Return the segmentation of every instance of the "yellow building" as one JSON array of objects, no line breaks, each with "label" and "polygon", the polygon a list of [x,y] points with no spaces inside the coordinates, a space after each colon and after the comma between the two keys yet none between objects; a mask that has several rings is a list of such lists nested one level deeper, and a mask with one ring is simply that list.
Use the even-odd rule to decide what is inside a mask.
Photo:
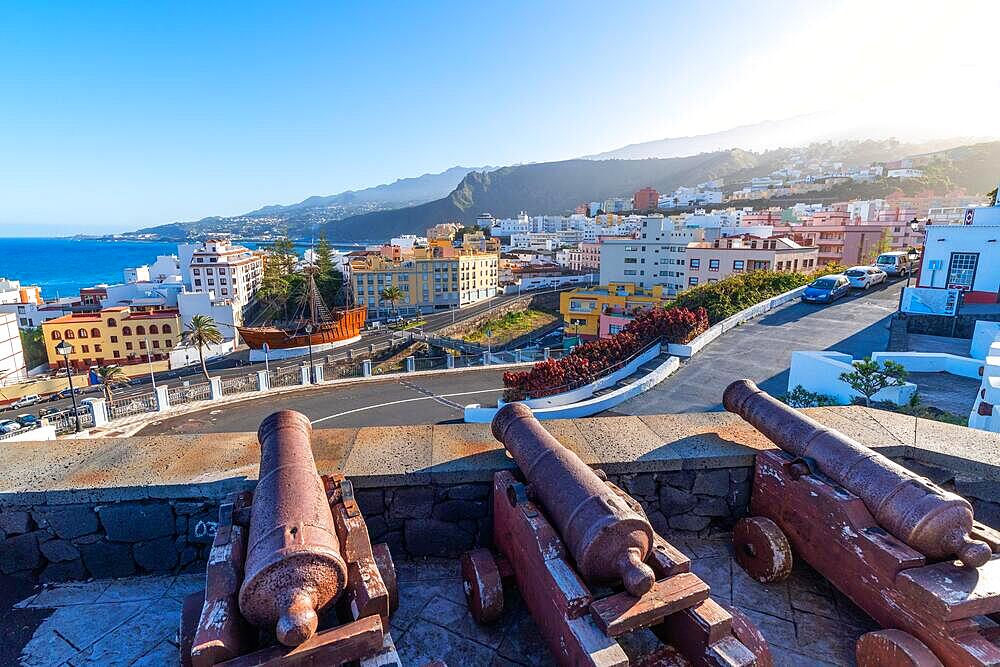
[{"label": "yellow building", "polygon": [[64,364],[64,358],[55,351],[56,346],[64,340],[74,347],[68,361],[75,368],[84,370],[93,365],[127,365],[147,362],[147,348],[153,362],[168,360],[170,351],[179,344],[181,329],[179,311],[170,309],[149,311],[134,310],[126,306],[119,306],[86,313],[75,313],[46,321],[42,323],[43,338],[50,367],[54,369]]},{"label": "yellow building", "polygon": [[392,308],[392,304],[383,301],[380,296],[386,287],[395,286],[403,293],[394,306],[403,313],[425,312],[437,309],[459,307],[478,302],[497,295],[499,254],[478,252],[435,245],[429,248],[415,248],[413,257],[394,260],[376,254],[353,258],[351,262],[351,283],[355,293],[357,303],[367,305],[371,315],[376,316],[379,310]]},{"label": "yellow building", "polygon": [[582,287],[562,293],[560,297],[560,311],[564,319],[566,335],[578,335],[585,339],[595,338],[615,333],[614,328],[620,326],[622,322],[628,319],[627,314],[638,308],[644,309],[665,304],[669,299],[663,296],[663,288],[660,284],[647,289],[632,283],[610,283],[606,286]]}]

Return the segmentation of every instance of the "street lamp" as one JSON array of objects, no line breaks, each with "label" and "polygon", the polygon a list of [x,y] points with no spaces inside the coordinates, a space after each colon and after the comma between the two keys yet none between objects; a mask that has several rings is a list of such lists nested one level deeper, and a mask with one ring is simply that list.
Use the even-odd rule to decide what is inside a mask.
[{"label": "street lamp", "polygon": [[55,348],[56,353],[63,356],[66,366],[70,395],[72,400],[73,412],[75,420],[75,432],[79,433],[81,429],[80,422],[72,379],[72,373],[69,361],[69,356],[73,351],[73,346],[63,339]]},{"label": "street lamp", "polygon": [[307,334],[309,363],[309,373],[310,385],[315,383],[314,373],[312,344],[311,337],[313,330],[313,324],[310,322],[305,325],[305,330]]}]

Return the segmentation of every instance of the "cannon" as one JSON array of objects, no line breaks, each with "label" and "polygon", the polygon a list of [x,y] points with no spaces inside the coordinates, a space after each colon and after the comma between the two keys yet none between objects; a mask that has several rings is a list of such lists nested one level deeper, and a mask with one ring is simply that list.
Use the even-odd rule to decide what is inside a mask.
[{"label": "cannon", "polygon": [[640,504],[598,472],[591,469],[543,428],[526,405],[514,402],[501,409],[492,422],[492,431],[518,465],[519,477],[509,470],[495,473],[493,484],[493,534],[498,556],[483,548],[467,552],[461,559],[462,578],[470,612],[478,623],[498,621],[504,610],[503,578],[512,578],[558,665],[625,666],[631,662],[616,638],[648,628],[661,640],[661,647],[635,658],[644,664],[743,665],[771,665],[771,657],[765,640],[746,617],[713,601],[708,585],[691,572],[689,559],[653,530]]},{"label": "cannon", "polygon": [[303,414],[286,410],[272,414],[262,422],[257,434],[261,447],[260,473],[256,491],[231,494],[221,506],[219,521],[207,564],[205,590],[187,597],[181,618],[180,663],[197,667],[224,663],[230,667],[248,665],[333,664],[362,660],[398,659],[388,630],[390,617],[398,605],[395,570],[387,544],[372,546],[351,485],[341,474],[319,476],[312,453],[310,421]]},{"label": "cannon", "polygon": [[862,635],[855,648],[859,666],[943,665],[954,666],[1000,665],[1000,555],[1000,533],[974,520],[970,503],[845,435],[827,427],[768,395],[748,379],[730,383],[723,395],[724,406],[753,425],[780,449],[757,452],[750,503],[750,515],[735,524],[733,535],[736,559],[749,575],[764,583],[780,581],[790,573],[795,555],[813,567],[885,629]]}]

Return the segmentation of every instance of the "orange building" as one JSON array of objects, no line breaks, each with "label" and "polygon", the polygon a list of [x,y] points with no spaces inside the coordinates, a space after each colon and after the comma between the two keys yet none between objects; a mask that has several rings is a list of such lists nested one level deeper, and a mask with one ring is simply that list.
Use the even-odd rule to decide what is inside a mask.
[{"label": "orange building", "polygon": [[50,367],[54,369],[64,365],[64,359],[54,349],[64,339],[74,347],[68,361],[75,368],[84,370],[93,365],[125,365],[147,362],[147,356],[153,361],[168,360],[170,351],[179,344],[181,329],[179,311],[170,309],[147,311],[134,311],[127,305],[102,309],[96,312],[74,313],[42,322],[43,339]]},{"label": "orange building", "polygon": [[646,187],[636,192],[633,196],[633,210],[639,212],[651,212],[656,211],[658,207],[659,193],[654,189],[650,187]]}]

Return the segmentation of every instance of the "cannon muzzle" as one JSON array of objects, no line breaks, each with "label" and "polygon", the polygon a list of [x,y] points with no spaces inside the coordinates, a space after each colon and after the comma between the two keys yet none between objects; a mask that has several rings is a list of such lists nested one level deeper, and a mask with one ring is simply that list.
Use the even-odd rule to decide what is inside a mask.
[{"label": "cannon muzzle", "polygon": [[536,497],[566,543],[581,573],[585,578],[622,581],[627,591],[637,597],[649,591],[655,582],[655,575],[644,562],[652,546],[653,532],[648,520],[629,507],[597,475],[594,471],[544,429],[528,407],[521,403],[512,403],[501,409],[493,419],[492,430],[494,437],[505,445],[529,483]]},{"label": "cannon muzzle", "polygon": [[344,590],[347,580],[347,566],[341,555],[333,518],[323,483],[317,472],[310,445],[311,425],[306,415],[290,410],[283,410],[270,415],[261,424],[258,431],[261,453],[259,481],[253,497],[244,580],[239,593],[239,610],[254,625],[274,631],[279,641],[288,646],[297,646],[313,635],[318,627],[318,612],[333,602]]},{"label": "cannon muzzle", "polygon": [[991,547],[984,542],[972,539],[973,511],[970,503],[963,498],[942,488],[845,435],[827,427],[772,397],[748,380],[739,380],[729,385],[724,393],[723,402],[726,409],[741,416],[785,452],[797,457],[811,459],[822,473],[859,497],[882,528],[932,560],[957,557],[965,564],[974,567],[982,566],[992,557]]}]

